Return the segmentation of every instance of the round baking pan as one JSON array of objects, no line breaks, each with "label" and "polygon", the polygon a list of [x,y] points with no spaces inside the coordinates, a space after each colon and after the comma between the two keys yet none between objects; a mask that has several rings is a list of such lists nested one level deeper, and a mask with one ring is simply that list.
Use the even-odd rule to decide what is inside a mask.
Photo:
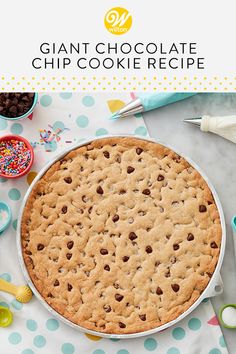
[{"label": "round baking pan", "polygon": [[55,317],[65,323],[83,332],[102,337],[109,338],[119,338],[126,339],[144,336],[159,332],[177,323],[188,315],[206,298],[217,295],[222,289],[220,277],[220,269],[223,261],[226,239],[226,232],[225,221],[222,207],[218,196],[213,186],[204,172],[200,169],[198,165],[189,158],[185,156],[169,145],[157,140],[149,138],[144,138],[133,135],[108,135],[103,138],[122,137],[134,137],[141,140],[157,143],[162,145],[172,150],[182,157],[200,173],[211,191],[218,209],[221,223],[222,233],[221,245],[219,258],[214,272],[207,286],[200,296],[189,309],[175,319],[165,324],[150,330],[129,334],[109,334],[87,329],[72,322],[67,319],[54,310],[43,298],[34,285],[31,279],[23,259],[21,243],[21,224],[24,207],[31,191],[35,185],[49,168],[49,167],[62,158],[71,151],[79,147],[84,146],[96,140],[102,139],[101,137],[88,139],[79,144],[74,145],[64,151],[58,155],[47,164],[44,167],[39,173],[30,186],[25,196],[21,206],[18,219],[17,234],[17,247],[20,264],[25,278],[35,295],[48,311]]}]

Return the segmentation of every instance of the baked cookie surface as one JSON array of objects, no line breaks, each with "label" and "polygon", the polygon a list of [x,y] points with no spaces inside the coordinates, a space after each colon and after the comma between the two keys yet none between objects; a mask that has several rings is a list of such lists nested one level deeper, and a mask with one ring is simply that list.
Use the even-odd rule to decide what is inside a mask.
[{"label": "baked cookie surface", "polygon": [[159,144],[135,138],[121,138],[116,137],[100,139],[70,152],[58,162],[54,163],[34,186],[26,202],[21,223],[22,249],[24,260],[30,276],[35,286],[41,295],[52,308],[69,320],[85,328],[100,332],[117,334],[142,332],[162,325],[173,320],[188,309],[198,298],[206,287],[215,269],[219,256],[222,234],[219,214],[210,189],[199,173],[184,159],[171,150]]}]

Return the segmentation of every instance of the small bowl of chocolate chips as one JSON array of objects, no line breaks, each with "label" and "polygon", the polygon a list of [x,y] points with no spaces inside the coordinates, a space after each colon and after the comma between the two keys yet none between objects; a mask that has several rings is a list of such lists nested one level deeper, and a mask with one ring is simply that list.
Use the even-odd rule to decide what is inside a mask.
[{"label": "small bowl of chocolate chips", "polygon": [[19,93],[15,92],[3,92],[5,93],[0,93],[0,118],[2,118],[8,120],[17,120],[32,116],[31,115],[37,103],[38,99],[38,94],[36,93],[29,93],[23,92]]}]

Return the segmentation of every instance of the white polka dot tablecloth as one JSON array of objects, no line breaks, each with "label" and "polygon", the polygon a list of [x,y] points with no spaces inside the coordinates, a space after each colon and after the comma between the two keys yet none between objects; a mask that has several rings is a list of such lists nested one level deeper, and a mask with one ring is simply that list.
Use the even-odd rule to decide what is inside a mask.
[{"label": "white polka dot tablecloth", "polygon": [[[13,122],[0,119],[0,135],[4,135],[9,133],[21,135],[29,139],[35,151],[35,161],[29,174],[19,179],[12,181],[0,178],[0,200],[4,200],[11,205],[13,216],[11,226],[0,237],[0,277],[19,285],[24,283],[17,256],[15,237],[15,233],[19,208],[23,197],[28,187],[43,165],[58,153],[72,144],[81,141],[89,136],[102,136],[106,134],[121,133],[149,136],[141,115],[117,121],[109,121],[109,116],[124,104],[129,102],[131,98],[129,94],[87,94],[55,93],[39,95],[39,101],[32,118]],[[185,353],[190,354],[224,354],[228,353],[221,330],[210,301],[206,299],[194,312],[175,326],[157,334],[136,339],[125,340],[105,339],[85,334],[64,324],[52,317],[38,300],[34,297],[30,303],[23,305],[15,300],[11,295],[0,292],[0,305],[10,308],[14,314],[14,322],[9,328],[0,328],[0,354],[7,354],[144,354],[152,353],[175,354]]]}]

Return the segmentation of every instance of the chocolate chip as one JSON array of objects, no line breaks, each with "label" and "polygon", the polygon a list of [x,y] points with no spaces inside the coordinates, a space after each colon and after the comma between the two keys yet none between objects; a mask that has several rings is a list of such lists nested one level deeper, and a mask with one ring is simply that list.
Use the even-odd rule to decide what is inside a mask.
[{"label": "chocolate chip", "polygon": [[162,295],[163,293],[162,289],[159,287],[157,287],[156,292],[157,295]]},{"label": "chocolate chip", "polygon": [[72,178],[70,177],[65,177],[64,180],[66,183],[71,184],[72,182]]},{"label": "chocolate chip", "polygon": [[137,155],[140,155],[143,151],[143,149],[139,147],[135,149],[137,150],[136,151]]},{"label": "chocolate chip", "polygon": [[130,240],[132,241],[136,239],[137,237],[137,236],[134,232],[130,232],[129,237]]},{"label": "chocolate chip", "polygon": [[108,254],[108,250],[106,249],[100,249],[100,253],[103,255],[104,255]]},{"label": "chocolate chip", "polygon": [[127,173],[130,174],[133,172],[134,172],[135,168],[131,167],[133,166],[128,166],[127,169]]},{"label": "chocolate chip", "polygon": [[104,151],[103,153],[104,157],[108,159],[110,156],[110,155],[108,151]]},{"label": "chocolate chip", "polygon": [[146,321],[146,314],[142,314],[144,315],[139,315],[139,317],[142,321]]},{"label": "chocolate chip", "polygon": [[54,283],[54,286],[59,286],[59,281],[56,279]]},{"label": "chocolate chip", "polygon": [[178,292],[180,287],[179,286],[178,284],[171,284],[171,286],[174,292]]},{"label": "chocolate chip", "polygon": [[125,297],[123,295],[119,294],[115,294],[115,298],[118,302],[123,301],[121,300]]},{"label": "chocolate chip", "polygon": [[126,190],[122,189],[121,189],[119,193],[120,194],[122,195],[126,193]]},{"label": "chocolate chip", "polygon": [[179,249],[179,245],[178,244],[174,244],[173,247],[174,250],[178,250]]},{"label": "chocolate chip", "polygon": [[120,322],[119,323],[119,327],[122,328],[126,328],[126,325],[124,323]]},{"label": "chocolate chip", "polygon": [[106,313],[107,311],[107,313],[111,312],[111,307],[108,305],[104,305],[103,307]]},{"label": "chocolate chip", "polygon": [[120,288],[119,284],[115,283],[113,285],[115,289],[119,289]]},{"label": "chocolate chip", "polygon": [[194,235],[191,233],[189,233],[187,237],[187,240],[190,241],[194,240]]},{"label": "chocolate chip", "polygon": [[123,262],[127,262],[129,260],[129,256],[124,256],[123,258]]},{"label": "chocolate chip", "polygon": [[173,264],[176,263],[177,260],[175,256],[173,256],[170,258],[170,262]]},{"label": "chocolate chip", "polygon": [[121,161],[121,156],[119,155],[117,155],[115,159],[116,161],[116,162],[120,163]]},{"label": "chocolate chip", "polygon": [[102,195],[104,193],[102,187],[100,186],[98,186],[96,192],[97,190],[97,193]]},{"label": "chocolate chip", "polygon": [[27,250],[24,252],[28,255],[32,255],[32,252],[28,250]]},{"label": "chocolate chip", "polygon": [[150,195],[150,193],[151,193],[149,189],[144,189],[142,193],[145,195]]},{"label": "chocolate chip", "polygon": [[151,246],[147,245],[149,246],[146,246],[146,252],[149,253],[147,254],[152,253],[152,251],[153,251]]},{"label": "chocolate chip", "polygon": [[109,265],[105,265],[104,268],[105,269],[103,270],[110,271],[110,266]]},{"label": "chocolate chip", "polygon": [[206,212],[207,210],[206,206],[204,205],[200,205],[199,208],[199,212]]},{"label": "chocolate chip", "polygon": [[11,112],[11,116],[15,116],[17,113],[17,107],[16,106],[11,106],[9,109],[10,114]]},{"label": "chocolate chip", "polygon": [[165,274],[165,277],[168,278],[170,277],[170,270],[169,268]]},{"label": "chocolate chip", "polygon": [[44,245],[42,244],[38,244],[37,249],[38,250],[40,251],[44,249]]},{"label": "chocolate chip", "polygon": [[73,288],[71,284],[68,284],[67,287],[68,291],[71,291]]},{"label": "chocolate chip", "polygon": [[67,244],[67,248],[70,249],[74,248],[73,247],[74,243],[73,241],[69,241]]},{"label": "chocolate chip", "polygon": [[72,254],[71,253],[67,253],[66,256],[67,259],[70,260],[72,256]]},{"label": "chocolate chip", "polygon": [[164,176],[160,174],[159,175],[157,179],[157,181],[163,181],[164,180]]},{"label": "chocolate chip", "polygon": [[115,222],[119,220],[119,215],[117,214],[115,214],[112,219],[113,222]]},{"label": "chocolate chip", "polygon": [[214,249],[218,248],[218,247],[215,241],[213,241],[212,243],[211,241],[210,247]]},{"label": "chocolate chip", "polygon": [[63,206],[61,210],[63,214],[66,214],[67,212],[67,206]]}]

